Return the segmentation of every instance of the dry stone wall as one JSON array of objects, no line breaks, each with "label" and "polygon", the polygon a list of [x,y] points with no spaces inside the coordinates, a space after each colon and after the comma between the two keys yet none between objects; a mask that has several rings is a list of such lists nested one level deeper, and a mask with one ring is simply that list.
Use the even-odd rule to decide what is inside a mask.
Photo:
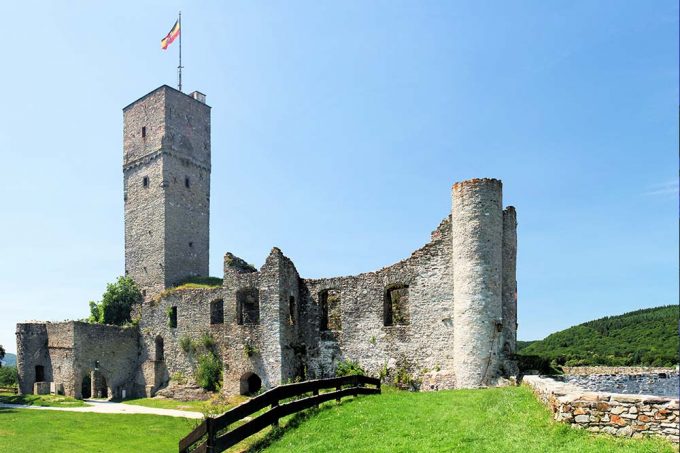
[{"label": "dry stone wall", "polygon": [[541,401],[549,407],[553,414],[555,420],[567,423],[576,428],[585,429],[592,432],[601,432],[625,437],[662,436],[677,444],[679,440],[680,417],[678,399],[645,395],[633,395],[598,392],[589,392],[577,386],[560,382],[550,378],[537,376],[525,376],[522,382],[531,388]]}]

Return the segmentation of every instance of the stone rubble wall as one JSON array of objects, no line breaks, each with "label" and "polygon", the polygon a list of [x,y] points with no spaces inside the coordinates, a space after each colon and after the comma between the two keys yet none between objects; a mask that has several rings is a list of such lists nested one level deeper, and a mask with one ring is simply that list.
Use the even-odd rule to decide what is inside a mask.
[{"label": "stone rubble wall", "polygon": [[548,377],[534,376],[524,376],[523,384],[528,385],[542,402],[550,408],[555,420],[567,423],[576,428],[585,429],[591,432],[600,432],[625,437],[661,436],[677,444],[680,438],[680,429],[679,399],[646,395],[633,395],[599,392],[589,392],[574,385],[560,382]]},{"label": "stone rubble wall", "polygon": [[677,367],[673,368],[663,367],[622,367],[600,366],[585,366],[571,367],[561,366],[562,370],[565,375],[616,375],[623,374],[627,375],[638,374],[653,374],[664,373],[669,374],[678,371]]}]

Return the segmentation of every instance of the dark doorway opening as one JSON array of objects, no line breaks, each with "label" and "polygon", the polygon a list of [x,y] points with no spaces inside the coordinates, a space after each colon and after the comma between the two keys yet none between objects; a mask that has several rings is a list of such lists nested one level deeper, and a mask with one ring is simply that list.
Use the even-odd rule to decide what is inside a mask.
[{"label": "dark doorway opening", "polygon": [[44,372],[44,368],[42,365],[39,365],[35,366],[35,382],[43,382],[45,381]]},{"label": "dark doorway opening", "polygon": [[82,381],[81,390],[81,397],[84,399],[90,398],[92,396],[91,393],[91,380],[90,373],[88,373],[83,377]]},{"label": "dark doorway opening", "polygon": [[261,389],[262,385],[260,377],[254,373],[250,372],[243,374],[240,380],[240,395],[252,395],[256,393]]}]

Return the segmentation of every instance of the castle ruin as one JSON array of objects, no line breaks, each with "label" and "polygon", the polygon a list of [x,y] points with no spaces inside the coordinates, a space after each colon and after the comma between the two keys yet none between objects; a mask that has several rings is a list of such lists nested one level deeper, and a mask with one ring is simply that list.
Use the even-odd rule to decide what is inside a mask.
[{"label": "castle ruin", "polygon": [[136,281],[145,299],[134,311],[139,320],[137,327],[120,327],[73,321],[59,323],[35,322],[17,324],[17,359],[21,393],[53,391],[75,397],[101,396],[114,397],[151,396],[168,385],[174,376],[193,378],[198,358],[186,345],[209,336],[223,366],[223,392],[248,394],[294,380],[333,376],[338,363],[351,359],[372,375],[404,374],[423,389],[466,388],[494,385],[499,377],[516,374],[515,353],[517,320],[516,255],[516,209],[502,206],[502,181],[478,178],[453,184],[452,210],[432,233],[431,241],[402,261],[379,270],[352,276],[317,279],[301,278],[291,260],[274,247],[259,271],[228,252],[224,257],[223,286],[212,288],[172,289],[187,278],[208,275],[211,144],[210,108],[199,91],[188,95],[164,85],[124,108],[124,133],[125,273]]}]

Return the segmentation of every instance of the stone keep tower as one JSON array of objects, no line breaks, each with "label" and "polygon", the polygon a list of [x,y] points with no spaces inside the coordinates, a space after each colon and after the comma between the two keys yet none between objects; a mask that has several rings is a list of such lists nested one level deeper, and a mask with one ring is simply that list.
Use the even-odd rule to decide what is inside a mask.
[{"label": "stone keep tower", "polygon": [[209,275],[209,214],[211,155],[210,132],[210,107],[205,104],[205,95],[198,92],[187,95],[165,84],[124,108],[124,155],[123,159],[125,214],[125,273],[134,279],[145,295],[157,293],[187,277]]}]

